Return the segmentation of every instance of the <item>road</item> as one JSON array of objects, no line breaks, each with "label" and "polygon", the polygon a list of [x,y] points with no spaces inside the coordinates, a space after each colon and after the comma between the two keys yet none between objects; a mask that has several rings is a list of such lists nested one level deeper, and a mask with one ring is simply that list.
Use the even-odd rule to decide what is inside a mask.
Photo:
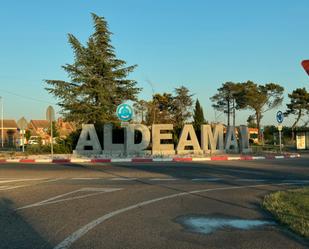
[{"label": "road", "polygon": [[[63,165],[43,164],[0,164],[0,248],[38,248],[42,249],[77,248],[102,248],[115,249],[138,248],[142,249],[161,248],[181,249],[198,248],[242,248],[246,249],[279,248],[288,249],[309,248],[309,241],[297,236],[273,221],[271,216],[261,208],[263,197],[273,191],[309,185],[309,157],[297,159],[246,161],[225,161],[198,163],[189,162],[183,163],[168,162],[158,163],[72,164]],[[200,217],[233,220],[256,220],[270,223],[265,225],[244,229],[227,225],[216,229],[206,234],[183,223],[193,217]]]}]

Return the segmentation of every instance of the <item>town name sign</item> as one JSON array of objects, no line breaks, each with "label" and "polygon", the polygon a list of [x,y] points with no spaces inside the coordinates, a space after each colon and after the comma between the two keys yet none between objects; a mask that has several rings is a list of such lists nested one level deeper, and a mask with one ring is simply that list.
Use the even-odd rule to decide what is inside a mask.
[{"label": "town name sign", "polygon": [[[99,141],[95,128],[93,124],[84,124],[74,153],[80,154],[95,155],[104,153],[108,155],[113,154],[140,155],[147,149],[152,141],[151,155],[194,154],[202,154],[226,152],[239,152],[243,153],[250,152],[249,143],[249,135],[247,126],[242,125],[237,127],[229,126],[225,128],[221,123],[213,126],[209,125],[201,125],[201,142],[200,144],[192,124],[185,124],[180,135],[176,149],[172,141],[173,137],[173,124],[152,124],[151,131],[147,126],[140,124],[127,124],[125,127],[123,144],[113,144],[113,128],[112,124],[104,124],[103,146],[103,150]],[[141,132],[141,141],[135,144],[135,131]]]}]

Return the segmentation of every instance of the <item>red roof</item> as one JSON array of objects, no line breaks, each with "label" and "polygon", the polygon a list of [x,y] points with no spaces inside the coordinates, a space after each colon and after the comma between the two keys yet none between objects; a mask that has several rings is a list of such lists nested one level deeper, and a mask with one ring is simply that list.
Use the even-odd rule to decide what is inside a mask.
[{"label": "red roof", "polygon": [[[17,124],[15,120],[5,120],[4,118],[3,123],[3,128],[6,129],[16,129],[18,128]],[[2,127],[2,123],[0,119],[0,130]]]}]

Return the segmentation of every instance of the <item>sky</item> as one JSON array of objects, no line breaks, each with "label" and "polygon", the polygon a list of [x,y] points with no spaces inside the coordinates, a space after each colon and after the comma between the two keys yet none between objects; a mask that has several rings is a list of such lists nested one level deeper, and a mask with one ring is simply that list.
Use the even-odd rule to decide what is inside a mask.
[{"label": "sky", "polygon": [[[288,100],[287,94],[300,87],[309,87],[309,78],[300,65],[301,61],[309,58],[309,17],[309,0],[274,0],[270,1],[226,0],[217,1],[203,0],[103,0],[94,1],[90,0],[16,1],[1,1],[0,12],[0,95],[3,101],[4,111],[4,118],[17,120],[23,116],[27,119],[45,119],[47,106],[52,105],[59,114],[60,108],[56,105],[57,100],[45,90],[44,79],[68,80],[67,75],[61,66],[74,60],[71,48],[67,41],[67,33],[73,34],[84,44],[93,31],[93,25],[90,12],[105,17],[113,34],[112,43],[119,58],[125,60],[129,65],[138,64],[137,69],[128,77],[137,81],[143,89],[138,98],[149,100],[153,94],[151,84],[156,93],[173,92],[175,88],[184,85],[194,94],[194,99],[198,98],[204,110],[205,118],[209,121],[226,121],[226,116],[214,112],[209,99],[223,83],[228,81],[241,82],[251,80],[259,84],[277,83],[285,87],[285,100],[282,106],[265,113],[262,124],[276,124],[275,113],[279,110],[285,111]],[[237,124],[244,124],[252,111],[238,111],[237,116]],[[293,121],[294,117],[285,119],[284,124],[288,125]]]}]

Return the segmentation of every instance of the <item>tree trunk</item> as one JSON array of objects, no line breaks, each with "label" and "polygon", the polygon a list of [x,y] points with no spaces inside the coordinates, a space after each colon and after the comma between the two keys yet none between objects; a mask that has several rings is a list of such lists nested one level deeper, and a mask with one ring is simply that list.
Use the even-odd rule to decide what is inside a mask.
[{"label": "tree trunk", "polygon": [[233,111],[232,109],[233,113],[233,126],[235,129],[235,121],[236,123],[235,119],[236,115],[235,111],[236,113],[235,106],[235,99],[233,99]]},{"label": "tree trunk", "polygon": [[261,138],[260,123],[261,119],[260,121],[260,114],[257,110],[256,113],[256,119],[258,131],[258,140],[260,143]]},{"label": "tree trunk", "polygon": [[228,98],[227,103],[227,115],[228,121],[227,122],[227,126],[230,126],[230,101]]},{"label": "tree trunk", "polygon": [[292,126],[291,128],[292,130],[292,141],[294,141],[294,136],[295,138],[294,134],[295,136],[294,131],[296,126],[300,119],[302,115],[302,111],[300,109],[296,120]]}]

